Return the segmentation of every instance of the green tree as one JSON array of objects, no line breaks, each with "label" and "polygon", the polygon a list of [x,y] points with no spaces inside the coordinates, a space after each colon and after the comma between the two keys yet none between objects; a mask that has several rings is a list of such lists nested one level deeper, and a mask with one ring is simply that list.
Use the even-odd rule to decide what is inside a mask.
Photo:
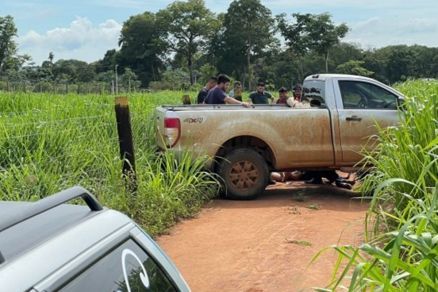
[{"label": "green tree", "polygon": [[294,21],[291,23],[287,22],[286,15],[285,13],[276,16],[277,24],[279,30],[286,41],[286,45],[288,46],[288,50],[290,57],[298,59],[298,71],[299,79],[302,79],[304,77],[304,73],[303,58],[310,48],[309,39],[305,30],[308,19],[308,15],[297,14],[293,14]]},{"label": "green tree", "polygon": [[344,37],[348,31],[348,26],[344,23],[337,26],[333,23],[329,14],[325,13],[324,14],[314,15],[311,16],[307,24],[308,36],[310,38],[309,43],[311,48],[316,52],[324,56],[325,62],[325,69],[327,73],[329,70],[328,66],[329,52],[332,47],[340,42],[340,39]]},{"label": "green tree", "polygon": [[194,84],[193,67],[195,53],[205,50],[208,38],[218,27],[219,24],[213,13],[207,9],[203,0],[189,0],[185,2],[181,1],[176,1],[169,5],[166,9],[159,11],[157,15],[160,20],[165,26],[168,32],[168,42],[173,51],[179,56],[183,56],[186,62],[190,78],[190,83]]},{"label": "green tree", "polygon": [[[123,25],[119,42],[121,46],[120,52],[115,56],[115,52],[108,51],[106,56],[110,64],[113,56],[115,61],[122,67],[121,69],[128,67],[132,69],[138,77],[144,87],[147,87],[150,81],[159,79],[160,74],[160,70],[164,68],[164,64],[163,60],[168,52],[168,46],[165,40],[167,33],[161,24],[158,22],[155,14],[150,12],[144,13],[130,17]],[[103,71],[111,70],[105,67]]]},{"label": "green tree", "polygon": [[50,52],[48,58],[48,60],[43,61],[40,69],[41,71],[41,75],[43,75],[42,79],[44,79],[45,81],[54,80],[53,69],[54,62],[53,64],[54,56],[53,52]]},{"label": "green tree", "polygon": [[62,80],[73,82],[92,82],[95,78],[95,73],[94,66],[87,63],[83,61],[72,59],[68,60],[59,60],[53,64],[53,75],[55,80],[61,80],[62,76]]},{"label": "green tree", "polygon": [[139,87],[140,83],[138,79],[136,74],[129,68],[125,68],[125,70],[123,74],[122,74],[120,78],[120,82],[124,88],[128,90],[128,92],[132,92],[131,91],[136,89]]},{"label": "green tree", "polygon": [[331,19],[331,15],[327,13],[319,14],[302,14],[296,13],[292,15],[295,20],[295,22],[288,24],[283,14],[276,18],[279,20],[279,28],[291,49],[298,54],[303,54],[310,50],[312,50],[324,56],[325,64],[325,72],[329,71],[328,65],[329,53],[331,48],[340,42],[340,40],[345,36],[348,31],[348,28],[346,24],[335,25]]},{"label": "green tree", "polygon": [[221,58],[219,68],[224,68],[228,70],[233,67],[237,74],[238,78],[243,80],[242,75],[246,75],[249,87],[251,88],[253,75],[252,69],[254,60],[263,55],[272,45],[276,46],[277,44],[274,34],[274,21],[271,11],[258,0],[235,0],[230,5],[226,13],[223,18],[223,32],[217,37],[215,45],[219,47]]},{"label": "green tree", "polygon": [[411,71],[415,61],[413,53],[408,46],[404,45],[399,45],[395,46],[389,46],[382,49],[385,55],[385,61],[386,75],[390,83],[398,81],[405,81],[409,77],[414,77]]},{"label": "green tree", "polygon": [[13,17],[8,15],[4,17],[0,17],[0,74],[4,73],[8,69],[13,66],[14,61],[17,51],[17,46],[14,38],[17,34],[17,30],[14,22]]},{"label": "green tree", "polygon": [[373,75],[375,73],[363,67],[365,61],[351,60],[339,65],[335,68],[337,73],[348,74],[359,75],[368,77]]},{"label": "green tree", "polygon": [[362,49],[358,45],[354,44],[341,42],[331,48],[329,53],[330,57],[329,62],[329,68],[335,68],[339,65],[347,62],[351,60],[363,61],[363,57],[364,53]]},{"label": "green tree", "polygon": [[112,70],[114,70],[116,63],[117,65],[117,60],[119,57],[119,52],[116,51],[116,49],[111,49],[106,52],[103,59],[99,60],[94,64],[96,69],[96,73],[100,73],[105,72]]}]

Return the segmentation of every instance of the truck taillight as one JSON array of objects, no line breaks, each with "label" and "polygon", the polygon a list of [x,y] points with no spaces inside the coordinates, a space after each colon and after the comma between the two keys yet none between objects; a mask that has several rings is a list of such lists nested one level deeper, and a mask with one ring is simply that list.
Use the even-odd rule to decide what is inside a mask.
[{"label": "truck taillight", "polygon": [[179,118],[165,118],[164,121],[165,134],[165,138],[166,146],[169,147],[173,147],[178,141],[180,137],[180,135],[181,127]]}]

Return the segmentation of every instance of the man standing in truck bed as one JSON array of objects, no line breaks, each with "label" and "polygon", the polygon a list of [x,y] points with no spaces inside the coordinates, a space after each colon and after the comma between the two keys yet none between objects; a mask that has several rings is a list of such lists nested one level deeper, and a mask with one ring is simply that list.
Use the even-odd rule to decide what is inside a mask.
[{"label": "man standing in truck bed", "polygon": [[210,77],[206,85],[202,88],[198,94],[197,98],[197,102],[198,104],[202,104],[204,103],[210,89],[211,90],[217,83],[217,78],[215,77]]},{"label": "man standing in truck bed", "polygon": [[245,106],[245,107],[249,107],[249,103],[239,101],[234,98],[227,95],[226,92],[228,90],[230,83],[230,78],[227,76],[222,74],[218,76],[217,81],[217,85],[209,91],[205,101],[206,104],[239,104]]},{"label": "man standing in truck bed", "polygon": [[269,99],[273,99],[272,95],[269,92],[265,91],[265,83],[261,81],[259,81],[257,85],[257,89],[255,92],[251,93],[249,97],[251,100],[253,104],[269,104]]}]

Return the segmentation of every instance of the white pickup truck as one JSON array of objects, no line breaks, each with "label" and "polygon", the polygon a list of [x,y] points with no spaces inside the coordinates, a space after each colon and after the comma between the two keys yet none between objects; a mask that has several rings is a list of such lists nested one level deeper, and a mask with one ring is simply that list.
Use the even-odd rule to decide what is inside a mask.
[{"label": "white pickup truck", "polygon": [[285,105],[256,105],[251,108],[245,108],[239,105],[160,106],[156,110],[156,128],[157,144],[162,150],[179,152],[190,151],[194,157],[205,155],[212,157],[205,167],[215,172],[223,179],[224,192],[228,197],[240,199],[252,199],[264,190],[269,182],[270,172],[301,169],[308,170],[344,169],[357,165],[362,157],[360,153],[363,147],[368,148],[375,144],[368,139],[377,133],[376,123],[381,127],[396,125],[399,119],[398,108],[402,104],[404,97],[401,93],[390,87],[375,80],[360,76],[333,74],[318,74],[307,77],[303,82],[304,98],[310,101],[313,106],[308,108],[292,108]]}]

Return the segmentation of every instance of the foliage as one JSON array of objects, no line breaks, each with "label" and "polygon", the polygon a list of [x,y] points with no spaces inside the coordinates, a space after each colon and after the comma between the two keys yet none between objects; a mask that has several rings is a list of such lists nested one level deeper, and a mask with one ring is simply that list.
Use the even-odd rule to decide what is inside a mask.
[{"label": "foliage", "polygon": [[168,46],[165,40],[167,32],[154,13],[148,12],[130,17],[123,25],[119,42],[121,46],[120,52],[112,58],[113,53],[107,52],[108,62],[112,65],[111,60],[115,57],[115,61],[120,65],[122,69],[129,67],[138,77],[144,87],[147,87],[150,81],[159,79],[160,75],[160,70],[163,69],[165,56],[168,50]]},{"label": "foliage", "polygon": [[343,246],[335,247],[339,255],[335,270],[333,282],[329,285],[330,289],[336,290],[345,285],[349,286],[349,291],[438,291],[438,285],[438,126],[438,82],[431,83],[423,81],[410,81],[398,87],[409,96],[403,106],[402,122],[398,127],[381,129],[379,135],[380,143],[376,150],[366,156],[365,162],[373,167],[370,174],[365,178],[363,190],[374,194],[367,216],[367,233],[370,226],[374,227],[368,238],[368,242],[359,247]]},{"label": "foliage", "polygon": [[150,87],[154,90],[170,90],[187,89],[190,83],[190,78],[188,73],[181,69],[177,69],[173,70],[170,69],[163,72],[161,81],[151,82]]},{"label": "foliage", "polygon": [[195,53],[203,51],[209,36],[217,29],[219,24],[211,11],[206,8],[203,0],[189,0],[186,2],[180,1],[176,1],[172,3],[165,9],[158,12],[157,16],[166,28],[169,37],[168,42],[173,51],[182,56],[186,59],[190,80],[192,86],[194,82],[193,71],[193,60]]},{"label": "foliage", "polygon": [[243,80],[246,75],[250,89],[253,76],[252,69],[252,60],[262,56],[269,47],[276,44],[274,37],[274,21],[271,14],[271,11],[258,0],[236,0],[231,3],[227,11],[223,17],[223,29],[221,34],[217,35],[212,46],[215,55],[217,56],[218,68],[222,71],[235,74],[238,79]]},{"label": "foliage", "polygon": [[363,66],[365,62],[363,61],[349,60],[351,61],[341,64],[336,67],[336,72],[338,73],[349,74],[365,76],[371,76],[375,73],[371,71],[363,67]]},{"label": "foliage", "polygon": [[303,56],[306,52],[313,51],[325,57],[325,71],[328,72],[328,62],[329,52],[332,47],[340,42],[340,39],[344,37],[348,31],[346,24],[335,25],[331,19],[331,17],[328,13],[318,14],[305,14],[293,13],[293,17],[295,21],[291,24],[288,24],[284,14],[277,16],[278,24],[281,33],[286,40],[289,47],[297,56]]},{"label": "foliage", "polygon": [[59,60],[54,64],[53,69],[54,76],[59,76],[64,74],[66,76],[70,76],[71,81],[86,82],[90,82],[90,81],[94,80],[95,74],[94,68],[93,68],[85,62],[76,60]]},{"label": "foliage", "polygon": [[113,71],[117,62],[118,53],[115,48],[107,51],[102,59],[94,63],[95,69],[96,69],[96,73],[102,73],[110,71]]},{"label": "foliage", "polygon": [[17,45],[14,38],[17,36],[17,30],[12,16],[8,15],[4,17],[0,17],[0,76],[8,71],[15,72],[21,67],[23,63],[30,59],[27,55],[17,55]]},{"label": "foliage", "polygon": [[187,152],[177,164],[171,153],[156,156],[152,112],[157,104],[178,102],[182,92],[161,92],[152,94],[131,94],[130,105],[136,155],[136,163],[139,186],[135,198],[125,190],[121,172],[122,163],[119,157],[118,142],[112,97],[105,95],[79,95],[71,94],[64,96],[48,94],[18,93],[0,93],[0,200],[35,200],[74,185],[82,185],[95,193],[100,201],[107,206],[125,212],[154,234],[161,232],[180,218],[189,217],[200,208],[203,203],[214,195],[216,190],[216,180],[208,173],[202,170],[203,159],[193,161]]}]

